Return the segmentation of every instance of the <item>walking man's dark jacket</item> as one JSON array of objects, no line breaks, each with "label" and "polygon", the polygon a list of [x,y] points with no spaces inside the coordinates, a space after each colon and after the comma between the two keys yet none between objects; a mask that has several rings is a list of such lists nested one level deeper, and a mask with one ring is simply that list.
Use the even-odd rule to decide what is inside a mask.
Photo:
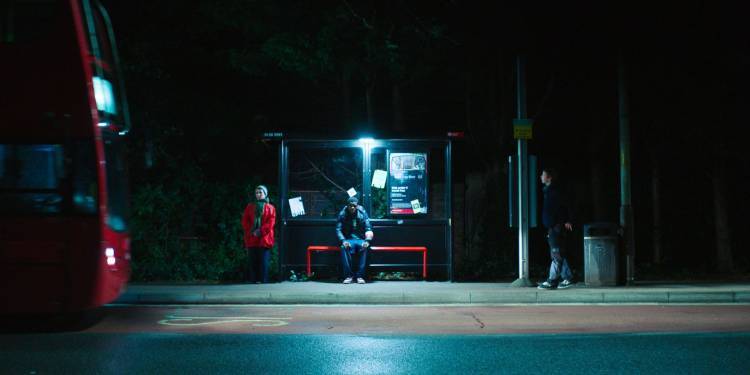
[{"label": "walking man's dark jacket", "polygon": [[365,232],[372,230],[368,215],[362,206],[357,206],[356,214],[350,216],[347,212],[346,207],[339,212],[336,228],[336,232],[338,239],[342,242],[349,239],[365,239]]},{"label": "walking man's dark jacket", "polygon": [[542,221],[545,228],[553,228],[557,225],[563,224],[570,221],[570,219],[566,201],[564,196],[557,188],[553,182],[543,188],[544,199],[542,213]]}]

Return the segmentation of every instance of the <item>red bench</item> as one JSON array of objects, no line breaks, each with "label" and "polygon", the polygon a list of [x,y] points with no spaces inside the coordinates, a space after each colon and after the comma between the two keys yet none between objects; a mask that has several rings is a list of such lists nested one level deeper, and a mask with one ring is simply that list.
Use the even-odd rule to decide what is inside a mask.
[{"label": "red bench", "polygon": [[[427,247],[411,246],[371,246],[368,250],[377,252],[381,251],[400,252],[422,252],[422,276],[425,280],[427,276]],[[341,250],[340,246],[321,246],[313,245],[307,247],[306,261],[307,269],[307,275],[311,276],[311,253],[319,251],[339,251]]]}]

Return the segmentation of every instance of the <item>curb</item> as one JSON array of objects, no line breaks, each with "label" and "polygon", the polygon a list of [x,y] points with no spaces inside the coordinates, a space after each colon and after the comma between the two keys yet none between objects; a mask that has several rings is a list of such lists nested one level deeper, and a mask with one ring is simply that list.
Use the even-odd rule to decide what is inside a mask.
[{"label": "curb", "polygon": [[560,291],[539,290],[528,288],[515,288],[499,285],[451,284],[439,285],[421,284],[415,285],[396,285],[361,287],[341,286],[336,284],[303,286],[282,286],[272,284],[260,290],[251,285],[205,286],[136,286],[123,293],[113,304],[250,304],[273,305],[311,304],[405,305],[428,304],[628,304],[684,304],[688,303],[715,304],[733,304],[750,303],[750,286],[725,287],[684,287],[594,288],[578,287]]}]

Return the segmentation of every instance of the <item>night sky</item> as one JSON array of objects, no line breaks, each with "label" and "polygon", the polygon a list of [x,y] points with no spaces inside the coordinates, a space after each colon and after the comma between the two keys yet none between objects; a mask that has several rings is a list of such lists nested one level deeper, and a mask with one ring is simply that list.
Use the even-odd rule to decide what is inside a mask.
[{"label": "night sky", "polygon": [[[556,166],[576,205],[576,222],[617,221],[619,204],[617,63],[620,52],[625,63],[630,109],[633,203],[640,265],[651,262],[652,192],[653,165],[659,165],[666,262],[688,270],[710,271],[715,255],[714,180],[718,178],[724,186],[736,269],[747,272],[750,265],[741,237],[750,203],[744,186],[750,175],[750,161],[741,132],[745,125],[750,50],[743,12],[726,2],[683,1],[671,6],[640,5],[636,2],[510,2],[492,5],[477,1],[165,1],[105,1],[117,35],[134,126],[133,178],[136,185],[155,177],[142,166],[149,139],[163,151],[155,157],[155,168],[169,175],[169,168],[187,164],[199,165],[206,177],[222,180],[247,173],[246,164],[266,155],[269,160],[253,168],[253,173],[276,179],[275,148],[256,140],[263,131],[275,130],[314,137],[355,137],[365,132],[377,137],[444,136],[447,131],[463,131],[467,136],[457,142],[457,180],[473,173],[489,178],[487,202],[496,208],[498,237],[512,234],[504,229],[504,160],[514,149],[511,122],[515,114],[514,62],[519,54],[527,60],[528,116],[534,120],[534,138],[528,145],[543,166]],[[393,98],[396,86],[401,97],[399,118]],[[598,191],[593,191],[597,177],[602,181]],[[368,117],[367,95],[372,101]]]}]

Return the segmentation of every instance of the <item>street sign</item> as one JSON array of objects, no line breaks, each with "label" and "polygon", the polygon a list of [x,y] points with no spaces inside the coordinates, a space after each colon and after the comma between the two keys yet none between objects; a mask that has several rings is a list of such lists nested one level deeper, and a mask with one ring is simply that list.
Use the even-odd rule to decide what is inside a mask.
[{"label": "street sign", "polygon": [[514,119],[513,122],[514,139],[521,139],[528,140],[532,139],[533,132],[532,131],[532,127],[533,121],[530,119]]},{"label": "street sign", "polygon": [[277,131],[266,131],[268,132],[263,132],[262,137],[268,139],[279,139],[283,138],[283,132]]}]

